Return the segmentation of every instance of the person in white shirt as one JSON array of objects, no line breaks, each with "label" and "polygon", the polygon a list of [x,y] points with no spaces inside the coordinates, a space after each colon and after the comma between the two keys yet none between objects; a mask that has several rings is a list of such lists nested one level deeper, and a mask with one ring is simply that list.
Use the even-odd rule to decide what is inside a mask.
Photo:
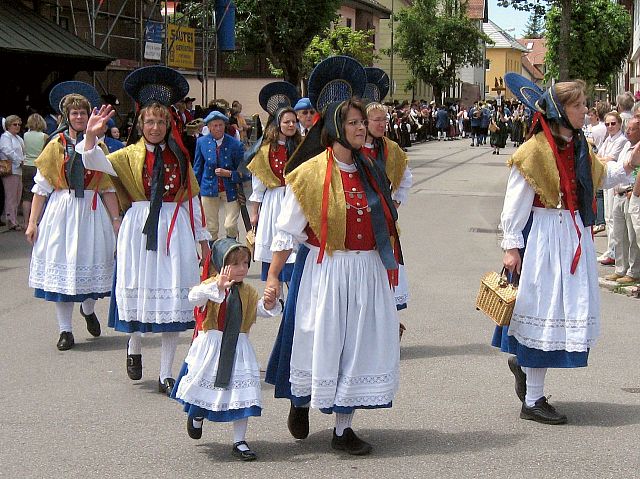
[{"label": "person in white shirt", "polygon": [[[598,151],[598,155],[609,160],[617,161],[620,153],[627,141],[621,129],[622,120],[620,116],[615,110],[606,114],[604,123],[607,130],[608,135]],[[607,228],[608,248],[598,259],[603,265],[613,265],[615,261],[613,232],[614,232],[613,206],[615,193],[613,188],[603,189],[604,199],[604,215]]]},{"label": "person in white shirt", "polygon": [[[635,230],[629,210],[633,187],[634,179],[632,175],[628,175],[625,181],[613,188],[613,203],[612,207],[613,225],[613,232],[612,236],[615,255],[615,272],[604,278],[622,285],[634,284],[640,280],[640,250],[637,245]],[[626,133],[628,140],[623,147],[617,161],[622,164],[630,158],[636,145],[640,139],[640,117],[634,116],[628,121]],[[612,118],[609,114],[606,121]]]},{"label": "person in white shirt", "polygon": [[5,214],[6,222],[10,229],[21,231],[22,229],[17,219],[17,211],[21,196],[22,184],[22,168],[24,161],[24,144],[23,140],[19,135],[22,123],[21,119],[16,115],[9,115],[5,122],[6,130],[0,137],[0,159],[11,160],[11,174],[2,177],[2,181],[4,189],[4,194]]}]

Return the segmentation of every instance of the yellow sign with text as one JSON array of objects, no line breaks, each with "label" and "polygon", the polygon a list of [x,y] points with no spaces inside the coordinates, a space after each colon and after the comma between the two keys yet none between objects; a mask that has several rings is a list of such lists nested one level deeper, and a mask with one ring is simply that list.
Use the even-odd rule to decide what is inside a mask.
[{"label": "yellow sign with text", "polygon": [[193,69],[195,56],[195,29],[173,24],[168,24],[168,48],[167,65],[171,67],[187,69]]}]

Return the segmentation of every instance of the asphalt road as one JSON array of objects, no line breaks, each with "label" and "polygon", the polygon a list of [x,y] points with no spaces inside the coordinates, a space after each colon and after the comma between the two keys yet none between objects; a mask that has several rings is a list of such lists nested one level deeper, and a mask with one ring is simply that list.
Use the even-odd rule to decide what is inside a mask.
[{"label": "asphalt road", "polygon": [[[330,447],[332,417],[312,410],[310,438],[298,442],[286,430],[287,401],[273,399],[272,386],[263,386],[264,416],[250,419],[247,440],[260,457],[255,463],[239,463],[231,457],[231,425],[206,422],[202,440],[193,442],[185,431],[186,416],[178,403],[156,393],[160,340],[155,337],[143,339],[144,378],[130,382],[125,373],[125,336],[106,328],[107,300],[98,301],[97,312],[103,323],[103,337],[91,339],[76,308],[74,315],[75,348],[65,353],[54,348],[58,336],[53,304],[35,299],[27,284],[30,249],[19,232],[0,233],[0,316],[2,381],[0,391],[0,478],[94,478],[330,477],[503,478],[526,477],[573,478],[640,478],[640,376],[638,372],[639,300],[602,291],[602,338],[590,357],[590,367],[578,370],[552,370],[547,374],[546,393],[553,395],[551,402],[570,417],[567,426],[547,426],[518,419],[520,405],[513,391],[513,377],[506,366],[506,356],[489,346],[493,324],[473,308],[481,274],[501,265],[497,227],[508,170],[504,165],[512,148],[495,157],[488,147],[472,148],[466,140],[418,145],[409,149],[414,181],[411,198],[399,211],[412,298],[408,309],[400,314],[408,328],[401,345],[401,386],[392,409],[356,412],[353,429],[375,446],[371,456],[356,458],[336,453]],[[252,329],[252,341],[262,365],[266,364],[280,320],[262,320]],[[183,333],[176,357],[175,374],[188,350],[189,335]],[[258,267],[253,268],[250,281],[258,287]],[[596,238],[600,251],[605,240]]]}]

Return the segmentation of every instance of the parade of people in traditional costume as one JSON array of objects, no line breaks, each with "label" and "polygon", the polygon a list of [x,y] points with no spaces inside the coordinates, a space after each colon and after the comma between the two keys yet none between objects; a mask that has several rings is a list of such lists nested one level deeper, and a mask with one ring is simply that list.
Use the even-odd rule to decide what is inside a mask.
[{"label": "parade of people in traditional costume", "polygon": [[[397,210],[407,200],[413,181],[412,173],[408,166],[408,157],[398,144],[385,136],[387,121],[387,109],[381,102],[386,96],[389,90],[390,83],[388,75],[381,69],[374,67],[366,67],[367,83],[363,97],[364,101],[369,102],[366,106],[368,124],[367,129],[367,139],[362,149],[363,154],[372,161],[378,162],[380,167],[385,170],[390,180],[391,196]],[[394,291],[397,310],[406,309],[409,299],[409,290],[405,265],[399,265],[398,284]],[[401,322],[401,335],[405,328]]]},{"label": "parade of people in traditional costume", "polygon": [[560,82],[545,91],[519,75],[510,73],[505,76],[506,85],[535,114],[530,137],[515,153],[509,161],[511,169],[501,219],[503,233],[504,265],[513,276],[519,276],[519,286],[512,318],[508,326],[496,328],[492,344],[511,354],[507,364],[515,376],[516,394],[522,403],[520,418],[547,424],[564,424],[568,418],[551,406],[544,394],[544,382],[548,368],[575,368],[587,366],[589,353],[596,344],[600,330],[600,303],[596,254],[591,229],[595,222],[594,195],[598,188],[617,184],[630,173],[640,159],[636,153],[624,164],[613,162],[604,163],[590,149],[582,132],[585,113],[585,86],[582,81]]},{"label": "parade of people in traditional costume", "polygon": [[194,328],[193,307],[188,298],[189,289],[199,283],[199,243],[203,257],[208,256],[210,235],[205,228],[198,196],[199,187],[189,161],[188,154],[175,130],[169,106],[187,95],[189,86],[183,76],[172,69],[160,65],[135,70],[125,78],[124,88],[141,108],[137,118],[137,127],[142,136],[139,140],[109,155],[94,146],[96,137],[114,112],[109,105],[94,111],[89,120],[85,140],[76,147],[87,167],[102,171],[110,175],[125,213],[118,237],[116,272],[113,285],[115,294],[110,309],[109,326],[129,335],[126,369],[130,379],[139,380],[142,376],[142,333],[160,333],[162,339],[158,391],[169,396],[174,385],[172,366],[180,332]]},{"label": "parade of people in traditional costume", "polygon": [[309,407],[336,414],[331,447],[353,455],[367,455],[373,446],[357,436],[351,427],[355,409],[391,408],[399,383],[399,323],[392,289],[397,283],[398,264],[403,262],[395,223],[397,213],[390,194],[389,179],[381,167],[365,158],[360,151],[366,140],[366,115],[362,103],[352,97],[361,97],[366,83],[366,73],[360,64],[352,58],[337,56],[322,61],[309,77],[309,96],[313,105],[322,115],[289,161],[285,170],[286,188],[272,246],[273,257],[267,280],[267,288],[279,288],[279,274],[292,251],[299,248],[283,317],[267,370],[266,381],[275,385],[275,396],[289,399],[291,403],[288,421],[289,430],[295,438],[304,439],[309,433]]},{"label": "parade of people in traditional costume", "polygon": [[[91,109],[100,105],[100,96],[92,86],[82,82],[71,81],[58,84],[50,91],[50,105],[64,118],[61,125],[35,161],[37,170],[32,191],[34,196],[26,233],[27,240],[33,245],[29,275],[29,286],[34,288],[36,297],[54,302],[60,335],[56,348],[62,351],[71,349],[75,343],[72,327],[73,303],[81,303],[80,312],[85,319],[88,332],[95,338],[101,335],[101,327],[94,311],[96,300],[110,295],[114,267],[115,235],[120,225],[118,201],[108,175],[86,168],[81,157],[74,148],[85,130]],[[107,151],[102,143],[97,150]]]},{"label": "parade of people in traditional costume", "polygon": [[[284,169],[292,154],[299,144],[302,138],[297,126],[297,118],[292,106],[297,103],[298,97],[295,86],[287,82],[279,81],[265,85],[259,95],[259,101],[264,110],[271,116],[262,137],[252,150],[256,154],[248,153],[244,161],[249,161],[247,167],[252,176],[252,193],[248,200],[252,203],[251,223],[256,228],[254,260],[261,263],[261,280],[266,281],[272,257],[271,244],[276,233],[275,224],[281,210],[281,206],[285,193]],[[280,274],[280,282],[289,282],[295,261],[295,253],[292,253]]]},{"label": "parade of people in traditional costume", "polygon": [[215,422],[233,422],[233,455],[241,460],[250,461],[257,457],[245,441],[249,417],[262,415],[260,367],[253,348],[249,340],[249,332],[257,317],[273,317],[282,313],[282,304],[277,301],[275,288],[266,290],[263,298],[259,298],[256,290],[244,281],[248,273],[251,261],[251,251],[230,237],[213,242],[211,258],[215,271],[212,276],[190,290],[189,299],[193,305],[204,308],[204,318],[201,329],[193,341],[176,382],[172,397],[180,402],[187,415],[187,434],[194,439],[201,439],[204,419]]}]

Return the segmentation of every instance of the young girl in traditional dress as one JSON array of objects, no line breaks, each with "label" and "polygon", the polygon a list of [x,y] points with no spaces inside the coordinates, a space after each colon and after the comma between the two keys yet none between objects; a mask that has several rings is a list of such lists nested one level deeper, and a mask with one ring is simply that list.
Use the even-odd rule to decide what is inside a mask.
[{"label": "young girl in traditional dress", "polygon": [[188,413],[187,432],[192,439],[200,439],[202,435],[202,426],[204,418],[216,422],[233,422],[233,455],[244,461],[256,460],[256,455],[245,442],[245,437],[249,416],[261,416],[260,369],[253,348],[248,339],[249,330],[256,320],[256,316],[271,317],[281,313],[283,307],[276,300],[276,291],[272,288],[265,289],[264,298],[259,298],[255,289],[243,281],[247,275],[251,259],[251,251],[233,239],[225,238],[215,242],[212,251],[212,260],[217,273],[189,291],[189,300],[197,306],[206,306],[206,316],[202,326],[202,332],[194,339],[176,383],[172,396],[184,405],[184,411]]}]

